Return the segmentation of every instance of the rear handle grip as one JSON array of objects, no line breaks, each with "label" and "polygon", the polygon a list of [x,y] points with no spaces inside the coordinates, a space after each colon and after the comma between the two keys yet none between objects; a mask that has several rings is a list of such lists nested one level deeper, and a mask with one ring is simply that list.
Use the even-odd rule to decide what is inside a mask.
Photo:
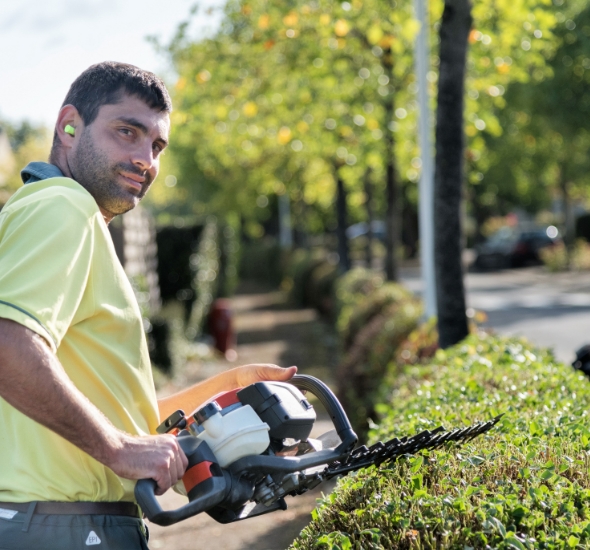
[{"label": "rear handle grip", "polygon": [[288,381],[296,387],[309,391],[317,397],[330,415],[337,432],[342,442],[337,448],[338,451],[347,452],[355,445],[358,439],[356,434],[353,430],[349,420],[339,401],[332,391],[321,381],[314,377],[307,375],[295,375]]}]

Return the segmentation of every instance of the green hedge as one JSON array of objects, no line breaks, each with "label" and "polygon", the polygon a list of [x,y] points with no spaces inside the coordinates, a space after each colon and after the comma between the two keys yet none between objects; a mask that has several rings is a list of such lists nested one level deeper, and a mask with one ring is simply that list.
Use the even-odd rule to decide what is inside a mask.
[{"label": "green hedge", "polygon": [[422,313],[421,303],[406,289],[398,284],[385,282],[381,276],[365,269],[357,268],[349,272],[338,280],[335,293],[338,300],[337,309],[339,313],[336,325],[340,336],[343,357],[339,365],[337,374],[338,384],[337,393],[348,413],[350,419],[360,438],[364,441],[368,428],[368,421],[375,418],[375,410],[376,396],[390,363],[397,355],[402,344],[414,330]]},{"label": "green hedge", "polygon": [[446,352],[438,350],[428,366],[407,366],[401,377],[392,366],[392,374],[383,391],[382,421],[371,437],[372,441],[388,439],[443,425],[449,428],[462,426],[503,413],[504,417],[493,431],[460,447],[451,447],[401,459],[390,466],[365,470],[342,479],[336,489],[313,513],[313,520],[291,546],[296,549],[449,548],[548,549],[586,548],[590,547],[590,428],[588,420],[590,405],[590,385],[586,378],[570,367],[557,363],[548,352],[533,348],[524,340],[496,338],[478,333]]}]

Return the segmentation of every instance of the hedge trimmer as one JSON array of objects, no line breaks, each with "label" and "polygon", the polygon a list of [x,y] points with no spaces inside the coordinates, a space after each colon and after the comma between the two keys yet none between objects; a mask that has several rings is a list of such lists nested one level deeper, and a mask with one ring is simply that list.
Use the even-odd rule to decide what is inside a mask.
[{"label": "hedge trimmer", "polygon": [[[284,496],[302,494],[326,480],[373,465],[377,466],[394,461],[401,456],[439,447],[449,442],[462,444],[491,429],[499,421],[500,416],[465,428],[448,431],[441,427],[424,431],[411,437],[394,438],[388,442],[354,448],[357,438],[341,405],[329,388],[319,380],[305,375],[296,375],[289,383],[275,382],[261,382],[220,394],[189,416],[178,410],[158,427],[159,433],[175,433],[189,461],[185,475],[175,489],[187,496],[190,502],[175,510],[163,511],[155,496],[156,481],[145,479],[137,483],[135,493],[138,503],[149,520],[160,525],[169,525],[204,512],[221,523],[228,523],[287,508]],[[316,419],[315,411],[300,390],[306,390],[317,397],[331,417],[335,429],[315,439],[309,437]]]}]

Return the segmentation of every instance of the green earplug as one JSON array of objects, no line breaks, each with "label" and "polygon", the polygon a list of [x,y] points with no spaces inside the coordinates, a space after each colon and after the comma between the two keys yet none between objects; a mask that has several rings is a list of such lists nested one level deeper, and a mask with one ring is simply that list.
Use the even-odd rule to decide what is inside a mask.
[{"label": "green earplug", "polygon": [[69,134],[73,136],[75,135],[75,128],[68,124],[67,124],[64,129],[64,132]]}]

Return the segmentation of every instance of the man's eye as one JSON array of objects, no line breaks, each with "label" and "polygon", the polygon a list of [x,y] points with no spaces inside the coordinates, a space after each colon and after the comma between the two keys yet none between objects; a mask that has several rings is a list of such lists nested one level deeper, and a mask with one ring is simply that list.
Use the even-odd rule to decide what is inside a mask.
[{"label": "man's eye", "polygon": [[133,132],[132,131],[131,129],[127,128],[120,128],[119,131],[120,132],[125,135],[127,136],[131,136]]}]

